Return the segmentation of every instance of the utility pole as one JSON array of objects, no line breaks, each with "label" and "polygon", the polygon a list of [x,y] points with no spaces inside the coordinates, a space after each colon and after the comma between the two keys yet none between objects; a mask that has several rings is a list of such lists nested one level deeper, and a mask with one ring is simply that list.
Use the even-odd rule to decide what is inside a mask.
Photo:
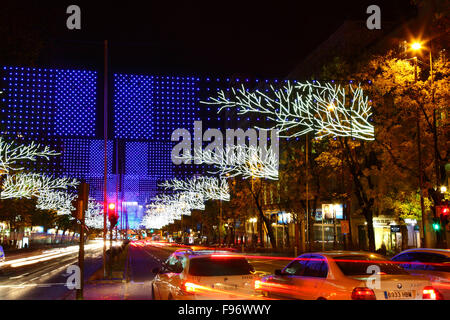
[{"label": "utility pole", "polygon": [[107,223],[107,212],[108,208],[107,189],[107,149],[108,127],[108,40],[104,40],[104,219],[103,236],[104,240],[103,253],[103,271],[105,279],[107,275],[106,264],[106,245]]}]

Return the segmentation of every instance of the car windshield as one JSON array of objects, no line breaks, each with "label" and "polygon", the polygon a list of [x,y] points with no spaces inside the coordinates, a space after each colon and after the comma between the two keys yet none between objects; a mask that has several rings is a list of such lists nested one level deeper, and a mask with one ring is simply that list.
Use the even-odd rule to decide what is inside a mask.
[{"label": "car windshield", "polygon": [[254,269],[248,262],[245,258],[239,257],[205,257],[195,258],[190,261],[189,270],[189,274],[195,276],[220,276],[243,275],[247,275],[252,273]]},{"label": "car windshield", "polygon": [[371,275],[374,273],[373,268],[369,269],[369,266],[375,266],[379,267],[379,271],[381,274],[400,275],[405,274],[409,274],[408,272],[398,265],[380,257],[372,257],[368,255],[353,255],[349,256],[344,256],[334,257],[334,260],[340,269],[346,276],[361,275]]}]

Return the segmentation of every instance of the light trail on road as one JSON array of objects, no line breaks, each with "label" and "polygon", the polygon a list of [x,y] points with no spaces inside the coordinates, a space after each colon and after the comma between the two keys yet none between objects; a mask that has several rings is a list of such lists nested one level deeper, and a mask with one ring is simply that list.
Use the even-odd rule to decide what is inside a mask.
[{"label": "light trail on road", "polygon": [[[0,263],[0,267],[9,266],[13,268],[34,264],[40,262],[52,260],[58,258],[76,253],[79,251],[79,245],[74,245],[76,246],[71,246],[63,248],[54,249],[45,251],[41,254],[28,257],[10,260]],[[94,250],[102,247],[104,242],[97,242],[85,245],[84,248],[86,250]],[[114,247],[121,244],[117,242],[113,244]]]}]

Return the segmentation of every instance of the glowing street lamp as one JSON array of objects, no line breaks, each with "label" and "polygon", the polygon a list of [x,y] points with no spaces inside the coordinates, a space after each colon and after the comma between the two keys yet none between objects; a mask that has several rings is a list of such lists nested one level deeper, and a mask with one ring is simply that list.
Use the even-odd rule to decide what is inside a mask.
[{"label": "glowing street lamp", "polygon": [[422,47],[421,43],[417,42],[415,42],[411,44],[411,48],[412,50],[417,51],[421,49]]}]

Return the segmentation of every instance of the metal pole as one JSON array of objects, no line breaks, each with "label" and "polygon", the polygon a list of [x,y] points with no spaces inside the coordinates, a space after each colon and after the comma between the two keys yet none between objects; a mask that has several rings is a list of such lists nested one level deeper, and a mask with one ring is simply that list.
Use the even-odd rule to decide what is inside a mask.
[{"label": "metal pole", "polygon": [[108,42],[106,39],[104,42],[104,221],[103,236],[104,240],[103,253],[103,271],[105,279],[107,275],[106,264],[106,245],[107,223],[107,211],[108,207],[107,192],[107,146],[108,126],[107,128],[108,120]]},{"label": "metal pole", "polygon": [[309,225],[309,181],[308,177],[309,161],[309,153],[308,148],[309,140],[309,136],[310,135],[306,134],[306,222],[307,220],[306,229],[306,237],[308,244],[308,245],[310,252],[312,247],[311,244],[310,234]]},{"label": "metal pole", "polygon": [[325,249],[325,242],[324,227],[324,212],[322,212],[322,251],[326,250]]},{"label": "metal pole", "polygon": [[85,220],[85,216],[83,208],[83,200],[80,199],[78,202],[78,208],[81,219],[80,220],[80,240],[79,253],[78,262],[80,270],[80,289],[77,290],[76,294],[77,300],[83,300],[84,280],[84,232]]},{"label": "metal pole", "polygon": [[334,245],[333,243],[334,249],[337,249],[337,232],[336,219],[336,215],[335,208],[333,208],[333,220],[334,236]]},{"label": "metal pole", "polygon": [[[426,218],[424,205],[424,201],[422,187],[422,163],[421,144],[420,146],[421,140],[420,117],[419,108],[417,108],[417,141],[418,153],[419,175],[419,185],[420,195],[421,213],[422,221],[423,235],[422,246],[427,248],[426,233],[426,228],[425,226],[426,222]],[[418,82],[417,81],[417,57],[414,57],[414,83]]]},{"label": "metal pole", "polygon": [[222,200],[218,200],[220,201],[219,208],[219,227],[218,232],[219,242],[219,246],[221,246],[221,233],[222,217]]}]

